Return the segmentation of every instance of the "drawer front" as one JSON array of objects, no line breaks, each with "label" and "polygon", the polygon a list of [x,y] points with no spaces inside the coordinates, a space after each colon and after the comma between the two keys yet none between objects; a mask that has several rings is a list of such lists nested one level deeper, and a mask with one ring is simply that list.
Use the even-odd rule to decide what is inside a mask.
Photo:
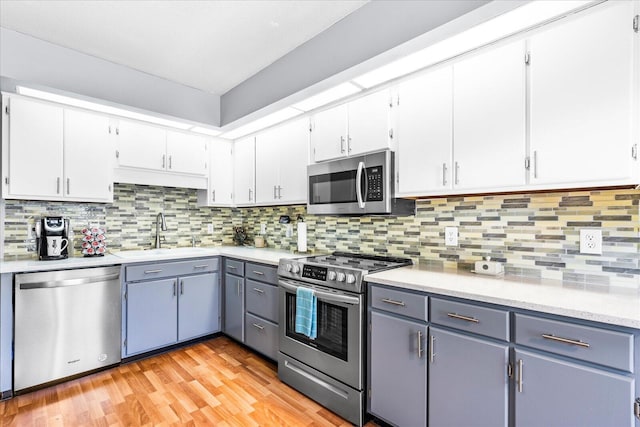
[{"label": "drawer front", "polygon": [[276,267],[252,263],[246,263],[245,274],[246,277],[252,279],[261,281],[277,285],[278,282],[277,271]]},{"label": "drawer front", "polygon": [[278,324],[278,288],[275,286],[255,281],[250,279],[246,279],[246,310],[249,312]]},{"label": "drawer front", "polygon": [[431,301],[430,314],[432,323],[450,327],[469,332],[491,337],[505,341],[509,341],[509,313],[508,311],[482,307],[470,304],[439,299],[431,297]]},{"label": "drawer front", "polygon": [[633,371],[633,338],[632,334],[601,329],[596,327],[584,326],[571,323],[534,317],[520,314],[515,315],[515,335],[516,343],[542,350],[631,372]]},{"label": "drawer front", "polygon": [[370,299],[369,303],[371,307],[424,321],[428,320],[428,296],[409,292],[372,285],[370,288]]},{"label": "drawer front", "polygon": [[192,274],[213,272],[219,270],[219,258],[204,258],[195,260],[181,261],[174,261],[162,263],[145,264],[128,266],[125,267],[125,281],[130,282]]},{"label": "drawer front", "polygon": [[245,319],[245,344],[268,357],[277,361],[278,353],[278,325],[267,321],[247,313]]},{"label": "drawer front", "polygon": [[244,269],[245,263],[242,261],[235,260],[231,259],[226,259],[225,262],[225,272],[228,273],[240,276],[244,276]]}]

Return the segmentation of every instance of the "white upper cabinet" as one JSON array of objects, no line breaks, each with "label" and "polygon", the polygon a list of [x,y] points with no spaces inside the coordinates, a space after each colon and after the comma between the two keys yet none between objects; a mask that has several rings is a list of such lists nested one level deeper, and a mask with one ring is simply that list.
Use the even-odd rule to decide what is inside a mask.
[{"label": "white upper cabinet", "polygon": [[104,202],[113,201],[112,184],[112,159],[113,151],[109,137],[108,118],[95,114],[72,109],[63,108],[59,105],[14,96],[4,99],[4,105],[8,106],[3,115],[3,194],[4,198]]},{"label": "white upper cabinet", "polygon": [[603,4],[565,23],[560,22],[530,38],[530,79],[531,161],[530,182],[544,187],[575,184],[581,185],[629,183],[638,165],[632,154],[637,148],[633,148],[634,46],[638,38],[632,27],[634,13],[632,2],[622,1]]},{"label": "white upper cabinet", "polygon": [[390,135],[389,137],[390,95],[386,90],[368,95],[348,103],[314,114],[312,118],[311,146],[313,160],[316,162],[361,154],[389,148]]},{"label": "white upper cabinet", "polygon": [[257,135],[256,140],[256,203],[265,204],[306,203],[307,195],[307,188],[306,184],[308,157],[309,135],[308,120],[298,120],[269,130]]},{"label": "white upper cabinet", "polygon": [[70,110],[64,110],[64,134],[65,196],[85,200],[111,201],[113,197],[112,189],[113,181],[113,148],[112,141],[109,137],[109,117],[89,112]]},{"label": "white upper cabinet", "polygon": [[158,127],[141,123],[124,120],[120,120],[117,124],[116,130],[117,136],[118,166],[144,169],[160,171],[165,171],[167,162],[166,153],[166,130]]},{"label": "white upper cabinet", "polygon": [[234,154],[233,159],[234,205],[244,205],[255,204],[255,136],[234,141]]},{"label": "white upper cabinet", "polygon": [[526,103],[525,74],[525,41],[518,41],[482,52],[454,64],[453,131],[454,138],[453,165],[453,180],[455,189],[499,190],[526,185],[526,132],[525,107]]},{"label": "white upper cabinet", "polygon": [[452,139],[453,125],[452,98],[453,94],[452,77],[452,67],[448,66],[399,84],[396,115],[395,136],[398,146],[396,157],[398,179],[396,195],[411,196],[425,195],[452,190]]},{"label": "white upper cabinet", "polygon": [[201,200],[202,191],[198,193],[199,203],[211,206],[230,206],[233,202],[233,142],[222,139],[214,139],[209,145],[209,151],[210,155],[209,159],[209,187],[206,201]]},{"label": "white upper cabinet", "polygon": [[166,166],[168,171],[189,174],[204,175],[208,173],[207,148],[208,139],[203,136],[167,130],[166,149],[167,159]]}]

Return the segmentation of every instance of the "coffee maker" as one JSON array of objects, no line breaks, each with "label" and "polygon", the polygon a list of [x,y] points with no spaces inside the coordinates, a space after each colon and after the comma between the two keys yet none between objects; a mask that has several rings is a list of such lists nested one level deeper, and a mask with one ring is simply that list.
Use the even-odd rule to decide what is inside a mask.
[{"label": "coffee maker", "polygon": [[37,249],[39,260],[53,260],[66,259],[68,256],[68,245],[73,244],[69,240],[69,236],[70,224],[69,219],[58,216],[47,216],[41,218],[36,224]]}]

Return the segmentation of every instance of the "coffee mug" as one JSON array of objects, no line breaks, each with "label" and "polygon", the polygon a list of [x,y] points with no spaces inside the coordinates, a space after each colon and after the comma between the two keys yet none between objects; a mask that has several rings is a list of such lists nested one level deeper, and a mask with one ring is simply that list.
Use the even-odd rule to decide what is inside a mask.
[{"label": "coffee mug", "polygon": [[47,252],[49,256],[60,256],[63,250],[67,247],[68,243],[68,239],[66,239],[60,236],[47,236]]}]

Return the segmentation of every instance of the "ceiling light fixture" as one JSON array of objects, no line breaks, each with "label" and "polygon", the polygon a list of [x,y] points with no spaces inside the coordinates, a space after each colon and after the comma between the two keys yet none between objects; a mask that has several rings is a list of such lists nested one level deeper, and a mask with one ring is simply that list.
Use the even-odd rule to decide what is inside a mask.
[{"label": "ceiling light fixture", "polygon": [[293,105],[293,107],[306,112],[354,94],[361,91],[361,88],[349,82],[346,82],[332,88],[319,93]]},{"label": "ceiling light fixture", "polygon": [[407,56],[351,80],[364,88],[370,88],[411,73],[496,41],[583,7],[595,1],[563,0],[555,1],[533,1],[507,13],[503,14],[483,23]]},{"label": "ceiling light fixture", "polygon": [[231,139],[236,139],[274,125],[299,115],[303,113],[303,111],[291,107],[287,107],[275,112],[232,130],[221,135],[221,137]]},{"label": "ceiling light fixture", "polygon": [[185,130],[193,127],[193,124],[190,124],[162,118],[149,115],[115,107],[105,105],[58,94],[35,89],[23,86],[17,86],[16,89],[18,94],[85,109],[104,113],[138,120]]}]

